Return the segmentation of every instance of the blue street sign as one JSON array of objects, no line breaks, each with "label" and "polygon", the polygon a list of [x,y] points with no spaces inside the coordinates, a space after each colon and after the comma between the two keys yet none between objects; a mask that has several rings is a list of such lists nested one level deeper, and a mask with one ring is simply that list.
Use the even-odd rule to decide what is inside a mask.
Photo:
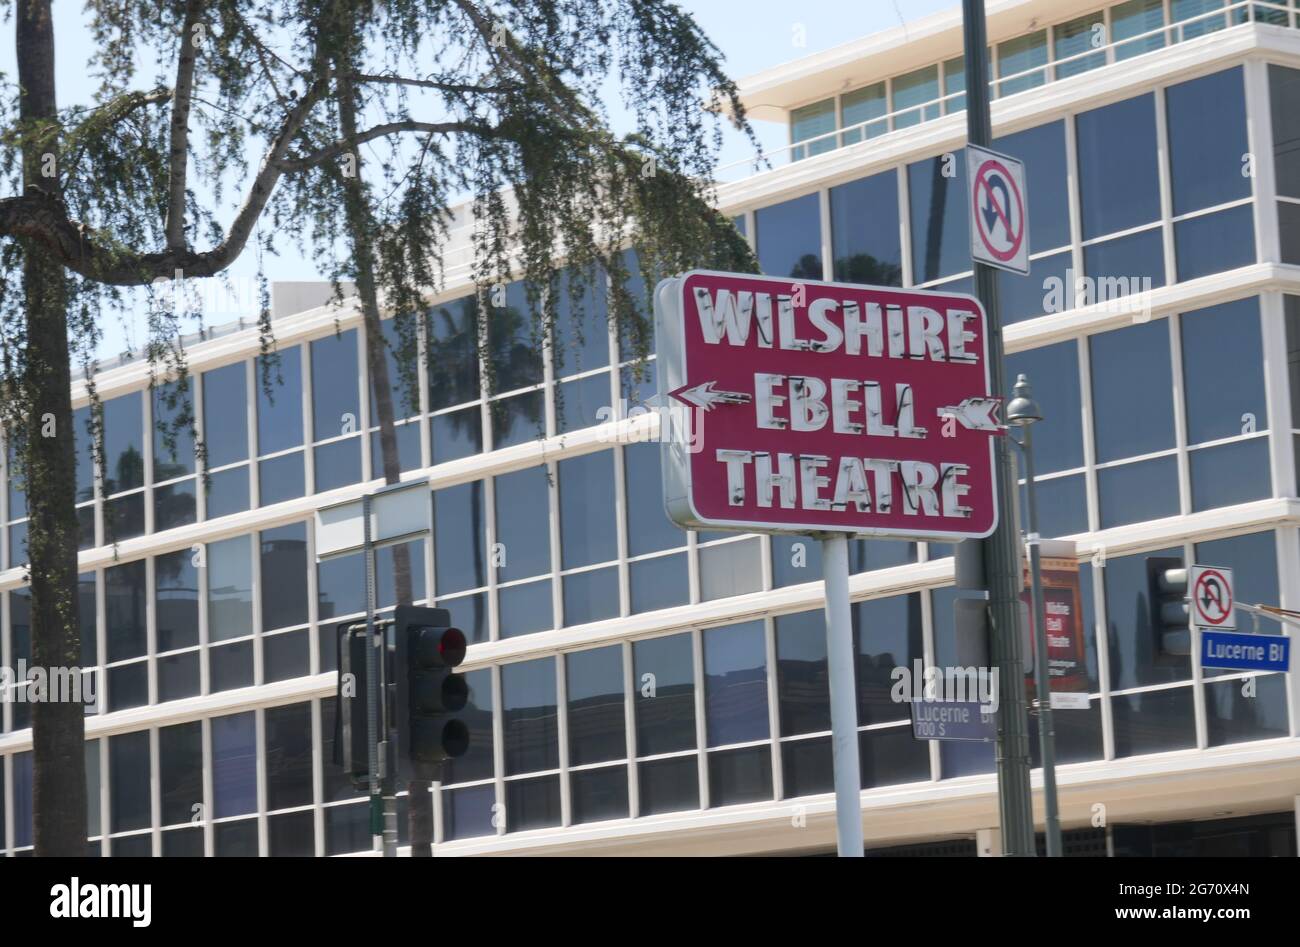
[{"label": "blue street sign", "polygon": [[996,737],[995,717],[987,706],[975,701],[967,702],[931,700],[911,701],[911,707],[914,739],[923,740],[955,740],[985,742],[992,742]]},{"label": "blue street sign", "polygon": [[1230,632],[1202,631],[1200,652],[1202,666],[1243,670],[1274,671],[1285,672],[1289,670],[1289,651],[1290,639],[1282,635],[1248,634]]}]

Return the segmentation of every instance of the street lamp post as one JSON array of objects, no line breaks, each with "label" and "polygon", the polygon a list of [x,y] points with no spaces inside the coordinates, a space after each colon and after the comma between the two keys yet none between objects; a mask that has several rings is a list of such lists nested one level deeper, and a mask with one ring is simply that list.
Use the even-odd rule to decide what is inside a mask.
[{"label": "street lamp post", "polygon": [[1043,418],[1041,410],[1033,399],[1030,384],[1025,374],[1020,374],[1013,390],[1014,398],[1006,405],[1005,416],[1008,425],[1018,427],[1023,431],[1023,441],[1016,442],[1024,456],[1028,513],[1028,531],[1026,542],[1029,552],[1035,644],[1035,685],[1039,718],[1039,737],[1044,783],[1046,852],[1048,857],[1061,857],[1062,847],[1055,774],[1055,737],[1052,710],[1044,599],[1041,576],[1041,562],[1032,438],[1032,425]]}]

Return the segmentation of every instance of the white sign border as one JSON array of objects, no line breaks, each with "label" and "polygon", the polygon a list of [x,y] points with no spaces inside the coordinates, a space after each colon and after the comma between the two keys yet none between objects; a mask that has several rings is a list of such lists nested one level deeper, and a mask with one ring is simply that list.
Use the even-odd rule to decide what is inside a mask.
[{"label": "white sign border", "polygon": [[[1000,523],[997,459],[995,434],[988,435],[993,517],[988,531],[976,533],[925,530],[844,528],[821,524],[762,524],[752,521],[712,519],[702,516],[694,506],[689,456],[673,438],[663,413],[659,433],[665,511],[671,521],[685,529],[713,529],[741,532],[801,535],[839,534],[878,539],[927,540],[949,543],[990,537]],[[971,294],[817,280],[784,278],[701,269],[694,269],[660,281],[654,292],[657,376],[662,411],[670,413],[676,406],[667,394],[684,386],[687,372],[684,332],[684,286],[691,276],[715,276],[759,280],[788,287],[797,283],[859,292],[867,290],[944,298],[961,298],[969,301],[981,320],[982,356],[986,390],[994,397],[998,396],[992,390],[988,322],[985,307]],[[676,486],[679,497],[670,496],[670,488]],[[674,507],[688,516],[674,515]]]},{"label": "white sign border", "polygon": [[[1236,631],[1237,627],[1235,606],[1236,602],[1235,577],[1231,567],[1194,564],[1189,568],[1187,590],[1189,610],[1189,627],[1201,631]],[[1228,583],[1233,605],[1223,624],[1201,623],[1198,619],[1199,613],[1195,598],[1195,590],[1200,576],[1207,572],[1212,572],[1224,576]]]},{"label": "white sign border", "polygon": [[[1028,188],[1026,165],[1021,159],[980,146],[966,145],[967,185],[965,192],[967,210],[970,215],[970,230],[972,258],[976,261],[1004,271],[1026,276],[1031,272]],[[1023,227],[1022,247],[1017,256],[1024,255],[1024,268],[1015,267],[991,257],[982,245],[978,219],[974,213],[976,172],[988,159],[994,159],[1006,164],[1015,166],[1013,170],[1017,171],[1020,180],[1011,182],[1021,191]]]}]

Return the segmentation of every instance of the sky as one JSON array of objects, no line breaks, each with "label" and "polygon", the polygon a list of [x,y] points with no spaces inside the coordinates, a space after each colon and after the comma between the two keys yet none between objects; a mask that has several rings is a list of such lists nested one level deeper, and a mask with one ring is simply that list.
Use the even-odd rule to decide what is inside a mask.
[{"label": "sky", "polygon": [[[681,3],[722,52],[726,71],[737,79],[957,5],[956,0],[730,0],[687,0]],[[94,52],[93,40],[85,23],[81,0],[52,0],[55,14],[57,96],[61,106],[89,102],[96,85],[85,65]],[[258,267],[254,255],[247,251],[228,270],[230,281],[226,287],[212,280],[198,292],[206,310],[203,321],[212,326],[255,315],[256,300],[252,282]],[[315,265],[286,240],[276,245],[280,255],[263,261],[268,280],[310,280],[322,278]],[[138,319],[129,317],[121,324],[106,325],[99,352],[103,358],[143,345],[145,338],[143,310]],[[11,14],[0,26],[0,73],[14,75],[14,22]],[[723,164],[753,157],[753,150],[742,135],[727,133],[719,162]],[[786,143],[786,129],[779,123],[765,121],[753,123],[765,150]],[[624,115],[620,103],[613,97],[606,104],[616,129]],[[152,69],[145,69],[142,79],[152,79]],[[228,223],[232,215],[227,209],[221,218]]]}]

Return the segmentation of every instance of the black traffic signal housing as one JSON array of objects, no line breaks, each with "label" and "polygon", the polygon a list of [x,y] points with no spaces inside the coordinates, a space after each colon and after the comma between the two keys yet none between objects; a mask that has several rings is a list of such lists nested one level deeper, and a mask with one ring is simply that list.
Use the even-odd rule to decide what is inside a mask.
[{"label": "black traffic signal housing", "polygon": [[365,642],[366,642],[365,622],[354,619],[336,625],[336,640],[338,644],[338,678],[335,721],[333,762],[343,768],[356,786],[367,786],[369,779],[369,754],[367,720],[367,686]]},{"label": "black traffic signal housing", "polygon": [[1146,557],[1146,566],[1149,621],[1157,663],[1165,665],[1182,664],[1185,657],[1191,654],[1191,635],[1189,623],[1188,588],[1188,573],[1182,557]]},{"label": "black traffic signal housing", "polygon": [[441,763],[462,755],[467,751],[470,739],[467,724],[458,716],[468,702],[468,687],[464,677],[453,670],[465,659],[466,641],[463,632],[452,626],[448,610],[417,606],[398,606],[393,616],[394,652],[393,672],[390,679],[395,734],[390,734],[399,782],[429,782],[441,780]]}]

